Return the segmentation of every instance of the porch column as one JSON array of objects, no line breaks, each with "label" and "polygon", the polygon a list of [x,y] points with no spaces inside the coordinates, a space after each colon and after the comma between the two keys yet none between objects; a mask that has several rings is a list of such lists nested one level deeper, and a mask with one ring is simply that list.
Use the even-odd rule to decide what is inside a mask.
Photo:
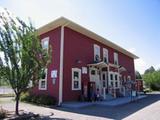
[{"label": "porch column", "polygon": [[107,88],[109,93],[110,93],[110,89],[109,84],[110,80],[109,77],[110,79],[109,74],[109,63],[107,69],[108,73],[108,77],[107,75],[108,79],[108,88]]}]

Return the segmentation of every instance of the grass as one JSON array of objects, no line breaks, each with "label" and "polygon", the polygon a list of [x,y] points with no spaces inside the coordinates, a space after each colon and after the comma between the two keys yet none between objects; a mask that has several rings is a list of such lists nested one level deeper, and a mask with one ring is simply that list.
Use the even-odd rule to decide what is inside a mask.
[{"label": "grass", "polygon": [[9,94],[0,94],[0,98],[9,97],[14,97],[15,95],[11,93]]}]

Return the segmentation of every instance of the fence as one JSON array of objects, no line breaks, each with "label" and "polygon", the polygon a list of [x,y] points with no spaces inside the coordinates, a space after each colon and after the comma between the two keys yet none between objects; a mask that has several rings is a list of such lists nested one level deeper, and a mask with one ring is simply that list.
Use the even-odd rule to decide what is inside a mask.
[{"label": "fence", "polygon": [[12,90],[13,89],[7,86],[0,86],[0,94],[14,94],[14,91]]}]

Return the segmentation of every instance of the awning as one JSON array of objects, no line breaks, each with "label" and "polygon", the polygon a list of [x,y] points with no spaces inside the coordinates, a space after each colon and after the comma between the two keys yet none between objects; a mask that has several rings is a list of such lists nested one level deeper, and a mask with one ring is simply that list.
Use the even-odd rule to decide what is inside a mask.
[{"label": "awning", "polygon": [[106,63],[102,61],[102,62],[95,63],[91,64],[88,64],[89,67],[96,67],[103,68],[108,66],[108,64],[106,64]]},{"label": "awning", "polygon": [[127,71],[125,67],[120,66],[119,69],[120,74],[122,72]]}]

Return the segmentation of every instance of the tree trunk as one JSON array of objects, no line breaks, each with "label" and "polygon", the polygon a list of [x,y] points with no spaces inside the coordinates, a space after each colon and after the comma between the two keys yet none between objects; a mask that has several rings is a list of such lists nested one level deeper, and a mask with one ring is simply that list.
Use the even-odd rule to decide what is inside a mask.
[{"label": "tree trunk", "polygon": [[16,107],[15,114],[18,115],[19,115],[19,102],[20,94],[16,94]]}]

